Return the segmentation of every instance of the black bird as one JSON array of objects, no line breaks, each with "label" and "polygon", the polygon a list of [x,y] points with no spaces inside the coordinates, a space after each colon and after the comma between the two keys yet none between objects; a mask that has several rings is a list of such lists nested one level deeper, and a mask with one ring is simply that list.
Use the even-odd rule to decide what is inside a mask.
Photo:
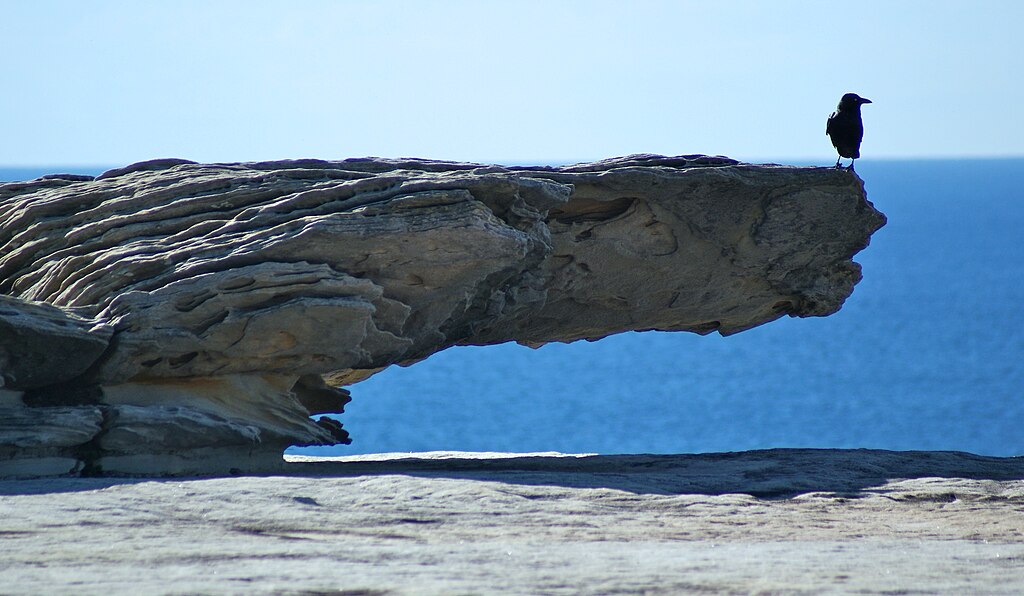
[{"label": "black bird", "polygon": [[[835,168],[839,168],[841,157],[854,159],[861,157],[859,151],[863,135],[863,126],[861,116],[861,105],[872,102],[853,93],[847,93],[841,98],[836,111],[830,115],[827,122],[826,133],[830,138],[840,157],[837,161]],[[848,169],[853,170],[853,162],[852,160]]]}]

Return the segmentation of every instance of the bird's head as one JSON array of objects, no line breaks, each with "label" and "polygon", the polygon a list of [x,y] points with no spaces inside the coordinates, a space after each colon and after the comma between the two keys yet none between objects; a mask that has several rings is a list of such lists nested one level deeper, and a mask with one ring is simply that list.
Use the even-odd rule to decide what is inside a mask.
[{"label": "bird's head", "polygon": [[838,107],[839,110],[845,110],[849,109],[854,110],[859,109],[860,106],[864,104],[873,103],[870,99],[863,98],[854,93],[846,93],[842,97]]}]

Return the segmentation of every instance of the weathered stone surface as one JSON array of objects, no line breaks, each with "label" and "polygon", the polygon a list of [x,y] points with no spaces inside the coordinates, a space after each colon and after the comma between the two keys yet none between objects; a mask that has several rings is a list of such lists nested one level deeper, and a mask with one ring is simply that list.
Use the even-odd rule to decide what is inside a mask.
[{"label": "weathered stone surface", "polygon": [[345,393],[305,379],[298,384],[293,376],[226,375],[215,377],[127,383],[100,387],[95,405],[25,407],[22,398],[10,391],[0,405],[0,477],[77,473],[94,474],[227,474],[240,470],[268,470],[282,467],[282,450],[291,444],[326,444],[350,442],[347,433],[333,419],[315,423],[308,417],[317,411],[300,402],[300,397],[315,391],[319,405],[334,401],[333,411],[343,411]]},{"label": "weathered stone surface", "polygon": [[209,479],[126,479],[66,478],[1,482],[0,517],[0,580],[4,593],[359,594],[1018,594],[1024,591],[1024,461],[1020,458],[992,458],[945,452],[892,452],[868,450],[773,450],[741,453],[676,456],[587,456],[551,454],[410,454],[296,462],[292,474]]},{"label": "weathered stone surface", "polygon": [[103,415],[99,407],[67,407],[27,408],[19,406],[0,407],[0,449],[34,449],[42,447],[71,447],[84,444],[92,440],[101,430]]},{"label": "weathered stone surface", "polygon": [[30,302],[0,294],[0,388],[29,389],[62,383],[83,375],[106,349],[111,333],[110,329],[46,304]]},{"label": "weathered stone surface", "polygon": [[[181,426],[195,423],[195,410],[224,420],[226,437],[249,425],[260,430],[259,449],[347,440],[347,433],[332,422],[314,423],[307,417],[348,399],[325,385],[349,385],[393,364],[411,364],[449,346],[517,341],[528,345],[599,338],[622,331],[652,329],[731,334],[785,316],[825,316],[839,309],[861,274],[851,259],[885,220],[868,202],[858,176],[833,169],[749,165],[718,157],[640,155],[566,167],[505,167],[420,160],[354,159],[332,162],[312,160],[236,164],[197,164],[183,160],[155,160],[112,171],[93,179],[64,176],[0,186],[0,292],[14,309],[4,316],[39,335],[0,335],[0,355],[20,362],[2,365],[9,387],[25,391],[23,402],[31,407],[154,406],[154,427],[136,432],[149,443],[165,436],[167,412],[182,412]],[[23,344],[43,355],[74,350],[77,361],[53,375]],[[43,325],[36,320],[59,320],[65,331]]]}]

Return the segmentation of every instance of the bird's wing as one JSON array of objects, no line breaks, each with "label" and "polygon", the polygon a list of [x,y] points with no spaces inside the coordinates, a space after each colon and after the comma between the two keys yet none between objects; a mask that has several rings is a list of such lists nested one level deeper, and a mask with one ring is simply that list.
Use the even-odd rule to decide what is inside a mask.
[{"label": "bird's wing", "polygon": [[833,130],[833,121],[836,117],[838,113],[834,112],[828,117],[826,129],[826,135],[830,135]]}]

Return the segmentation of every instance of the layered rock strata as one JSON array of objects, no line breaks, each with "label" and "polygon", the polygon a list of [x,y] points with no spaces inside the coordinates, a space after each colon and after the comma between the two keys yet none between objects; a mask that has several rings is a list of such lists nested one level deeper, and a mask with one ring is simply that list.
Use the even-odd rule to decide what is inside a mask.
[{"label": "layered rock strata", "polygon": [[505,167],[421,160],[362,159],[200,164],[175,159],[145,162],[92,177],[60,175],[0,186],[0,466],[10,474],[77,473],[223,472],[279,465],[285,445],[346,442],[348,435],[335,420],[310,415],[341,411],[349,393],[343,388],[393,364],[408,365],[453,345],[483,345],[514,341],[529,345],[599,338],[631,329],[734,333],[786,316],[822,316],[837,312],[861,275],[852,259],[885,220],[868,202],[859,177],[841,170],[742,164],[722,157],[641,155],[563,167]]}]

